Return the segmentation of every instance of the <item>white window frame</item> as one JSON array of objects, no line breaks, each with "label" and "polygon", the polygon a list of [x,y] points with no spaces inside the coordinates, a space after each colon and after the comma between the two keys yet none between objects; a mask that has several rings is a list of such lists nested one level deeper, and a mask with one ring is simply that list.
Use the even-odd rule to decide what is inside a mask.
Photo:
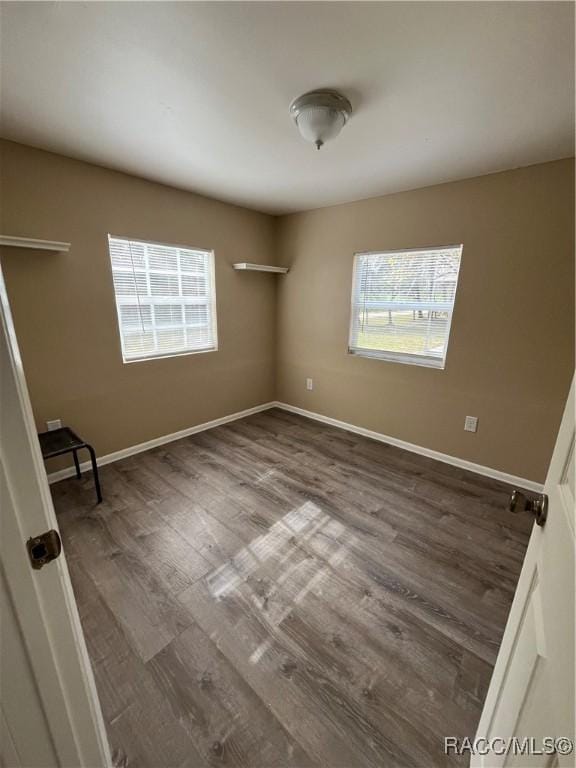
[{"label": "white window frame", "polygon": [[[216,303],[215,250],[196,246],[178,244],[108,233],[107,238],[107,249],[110,266],[117,317],[118,331],[123,363],[127,364],[200,354],[219,351]],[[207,304],[210,313],[214,339],[214,344],[202,349],[194,349],[162,353],[148,354],[138,357],[131,356],[127,358],[125,354],[120,307],[122,303],[117,294],[113,279],[113,269],[110,250],[110,241],[115,239],[148,245],[202,252],[209,256],[210,281],[212,286],[211,299]],[[174,303],[179,297],[166,297],[166,303]],[[147,270],[146,279],[149,283],[149,274]],[[161,272],[161,269],[154,269],[153,272]]]},{"label": "white window frame", "polygon": [[[414,248],[390,249],[356,252],[353,259],[348,348],[348,354],[355,356],[376,359],[381,361],[413,365],[436,369],[445,370],[452,323],[456,299],[463,248],[463,243],[454,245],[436,246],[430,246]],[[361,257],[409,253],[441,251],[460,248],[460,260],[458,272],[456,276],[456,282],[454,302],[445,304],[442,308],[437,302],[440,309],[449,313],[444,354],[442,358],[416,354],[384,350],[370,349],[358,347],[354,342],[354,309],[357,303],[356,298],[358,294],[358,274],[357,263]]]}]

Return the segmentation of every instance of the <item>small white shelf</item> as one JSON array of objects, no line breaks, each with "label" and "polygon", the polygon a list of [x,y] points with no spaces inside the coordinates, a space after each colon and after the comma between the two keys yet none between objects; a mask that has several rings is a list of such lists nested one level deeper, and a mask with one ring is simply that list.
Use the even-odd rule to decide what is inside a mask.
[{"label": "small white shelf", "polygon": [[284,274],[289,271],[289,267],[281,267],[251,263],[235,263],[233,266],[235,270],[252,271],[256,271],[273,273]]},{"label": "small white shelf", "polygon": [[70,248],[71,244],[67,242],[54,241],[37,239],[0,235],[0,246],[6,246],[50,251],[55,252],[68,252]]}]

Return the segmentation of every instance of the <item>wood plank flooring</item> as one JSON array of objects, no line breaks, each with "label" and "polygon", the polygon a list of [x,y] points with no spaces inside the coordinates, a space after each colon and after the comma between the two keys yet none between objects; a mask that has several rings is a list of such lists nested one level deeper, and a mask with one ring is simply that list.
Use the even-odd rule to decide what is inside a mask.
[{"label": "wood plank flooring", "polygon": [[271,410],[152,450],[101,468],[104,503],[95,506],[91,475],[52,485],[61,532],[116,764],[141,768],[190,768],[199,766],[368,768],[461,765],[466,761],[443,755],[443,736],[473,737],[527,545],[531,520],[506,512],[509,486],[279,410]]}]

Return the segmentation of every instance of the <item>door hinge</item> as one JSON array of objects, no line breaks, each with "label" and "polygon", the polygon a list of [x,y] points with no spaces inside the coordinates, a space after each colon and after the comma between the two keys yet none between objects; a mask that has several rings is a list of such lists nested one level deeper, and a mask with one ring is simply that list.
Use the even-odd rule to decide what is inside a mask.
[{"label": "door hinge", "polygon": [[26,545],[32,568],[36,569],[40,569],[45,565],[59,556],[62,548],[60,536],[56,530],[50,530],[38,536],[29,538]]}]

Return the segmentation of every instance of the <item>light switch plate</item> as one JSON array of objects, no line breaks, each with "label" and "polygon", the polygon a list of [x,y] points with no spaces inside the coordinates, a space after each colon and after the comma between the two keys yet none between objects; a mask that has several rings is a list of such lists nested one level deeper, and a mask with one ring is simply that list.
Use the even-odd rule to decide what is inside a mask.
[{"label": "light switch plate", "polygon": [[476,432],[478,425],[478,417],[472,416],[466,416],[465,421],[464,430],[471,432]]}]

